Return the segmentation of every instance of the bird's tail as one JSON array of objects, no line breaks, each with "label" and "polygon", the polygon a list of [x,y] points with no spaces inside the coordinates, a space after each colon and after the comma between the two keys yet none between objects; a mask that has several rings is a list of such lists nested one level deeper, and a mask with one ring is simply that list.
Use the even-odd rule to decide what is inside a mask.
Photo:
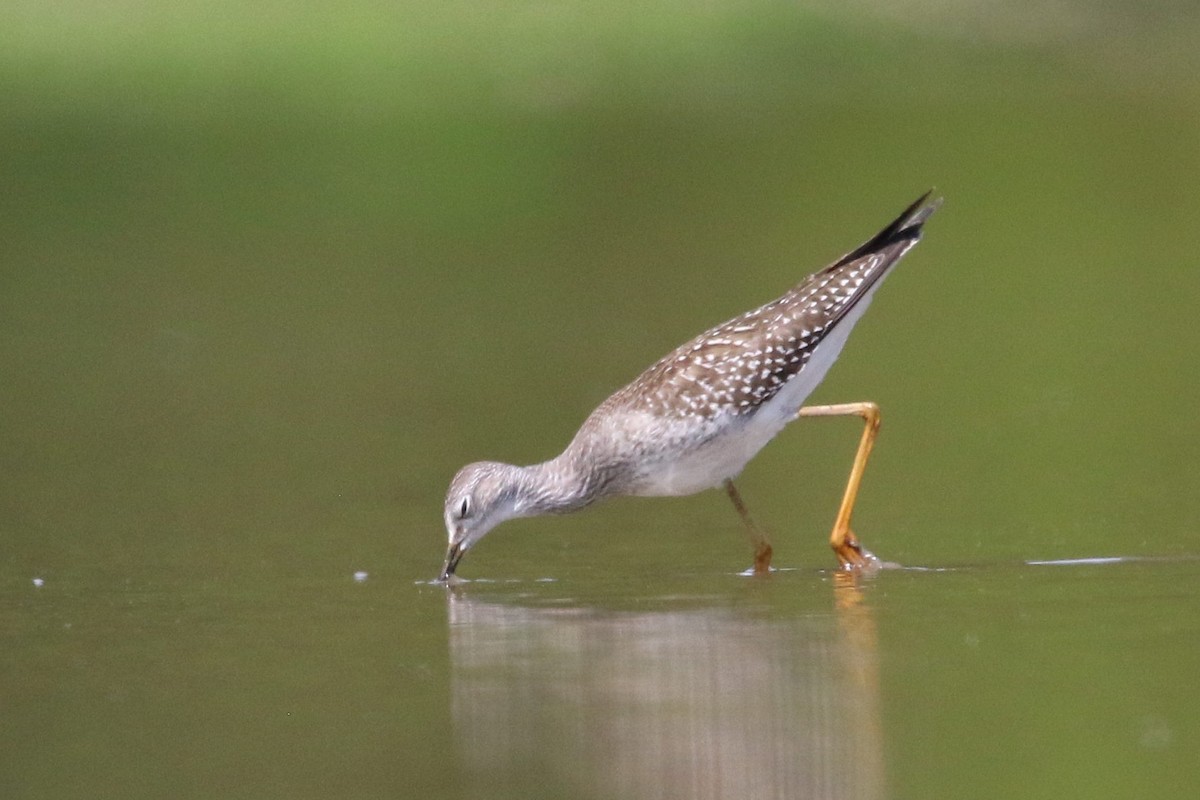
[{"label": "bird's tail", "polygon": [[823,271],[832,271],[869,254],[880,251],[898,243],[907,242],[910,246],[920,239],[923,224],[942,204],[943,198],[939,197],[930,199],[934,191],[930,190],[923,195],[902,212],[894,221],[869,240],[828,267]]}]

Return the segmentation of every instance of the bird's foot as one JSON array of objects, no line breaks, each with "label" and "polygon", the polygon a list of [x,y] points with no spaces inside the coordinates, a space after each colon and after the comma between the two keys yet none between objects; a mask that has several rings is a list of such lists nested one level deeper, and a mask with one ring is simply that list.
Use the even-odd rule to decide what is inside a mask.
[{"label": "bird's foot", "polygon": [[851,530],[847,529],[841,537],[835,536],[832,545],[839,562],[840,569],[844,571],[871,573],[881,568],[883,564],[877,557],[861,545]]},{"label": "bird's foot", "polygon": [[773,552],[771,545],[764,541],[756,548],[754,562],[753,573],[756,575],[767,575],[770,571],[770,563],[772,558]]}]

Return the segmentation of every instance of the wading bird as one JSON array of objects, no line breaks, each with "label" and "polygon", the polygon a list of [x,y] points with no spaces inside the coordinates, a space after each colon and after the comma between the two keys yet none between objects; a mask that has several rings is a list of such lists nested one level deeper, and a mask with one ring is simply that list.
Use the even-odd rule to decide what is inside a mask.
[{"label": "wading bird", "polygon": [[598,406],[559,456],[537,465],[519,466],[496,462],[475,462],[461,469],[451,482],[443,510],[450,543],[439,580],[450,580],[465,553],[498,524],[513,518],[571,512],[610,496],[679,496],[723,486],[742,519],[754,553],[754,573],[768,573],[773,550],[766,536],[753,522],[733,482],[747,463],[792,420],[803,416],[857,415],[866,423],[830,540],[842,568],[857,569],[878,563],[850,531],[850,519],[861,478],[878,429],[879,408],[869,402],[804,407],[804,401],[826,375],[886,274],[919,241],[924,223],[942,202],[925,194],[868,242],[802,281],[779,298],[717,326],[675,349]]}]

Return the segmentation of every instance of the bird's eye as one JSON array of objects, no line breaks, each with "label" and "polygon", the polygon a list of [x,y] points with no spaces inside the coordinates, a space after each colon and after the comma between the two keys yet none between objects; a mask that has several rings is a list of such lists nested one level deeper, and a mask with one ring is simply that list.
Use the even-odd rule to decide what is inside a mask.
[{"label": "bird's eye", "polygon": [[464,497],[461,502],[459,509],[459,514],[460,518],[466,518],[469,514],[471,509],[470,498],[468,497]]}]

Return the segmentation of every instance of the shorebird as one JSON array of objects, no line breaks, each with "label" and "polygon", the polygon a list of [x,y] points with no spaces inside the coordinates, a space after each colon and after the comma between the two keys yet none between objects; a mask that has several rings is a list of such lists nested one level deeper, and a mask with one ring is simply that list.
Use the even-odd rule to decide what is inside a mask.
[{"label": "shorebird", "polygon": [[878,564],[878,560],[861,545],[850,528],[851,512],[880,421],[878,405],[869,402],[808,406],[802,404],[827,373],[884,277],[920,239],[924,223],[942,202],[926,193],[874,237],[838,260],[806,278],[778,298],[708,330],[672,351],[596,407],[561,454],[540,464],[521,466],[489,461],[468,464],[452,479],[443,509],[449,544],[439,581],[451,579],[465,553],[498,524],[513,518],[572,512],[609,496],[681,496],[723,486],[740,516],[754,553],[754,573],[769,572],[773,549],[765,533],[754,523],[733,481],[752,458],[791,421],[799,417],[855,415],[864,420],[864,429],[829,541],[842,569],[864,569]]}]

